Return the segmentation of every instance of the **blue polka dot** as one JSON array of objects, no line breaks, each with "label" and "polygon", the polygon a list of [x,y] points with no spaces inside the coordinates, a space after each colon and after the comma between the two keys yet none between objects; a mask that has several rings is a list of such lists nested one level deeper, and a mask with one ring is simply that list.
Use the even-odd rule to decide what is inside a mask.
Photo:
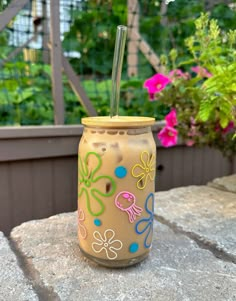
[{"label": "blue polka dot", "polygon": [[101,224],[102,224],[100,219],[96,219],[95,218],[94,223],[96,226],[101,226]]},{"label": "blue polka dot", "polygon": [[125,177],[127,173],[127,169],[123,166],[118,166],[115,170],[115,175],[119,178],[123,178]]},{"label": "blue polka dot", "polygon": [[138,251],[139,247],[138,243],[132,243],[129,248],[129,251],[132,253],[134,253]]}]

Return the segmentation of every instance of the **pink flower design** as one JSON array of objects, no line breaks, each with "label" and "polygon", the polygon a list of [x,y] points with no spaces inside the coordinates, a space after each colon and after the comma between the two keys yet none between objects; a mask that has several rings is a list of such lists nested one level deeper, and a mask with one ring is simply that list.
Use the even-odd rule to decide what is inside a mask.
[{"label": "pink flower design", "polygon": [[84,227],[85,216],[84,211],[80,208],[78,211],[78,232],[80,237],[84,239],[87,237],[87,230],[85,226]]},{"label": "pink flower design", "polygon": [[136,215],[139,216],[142,214],[140,213],[144,210],[142,208],[136,205],[136,197],[131,192],[125,191],[121,191],[123,192],[118,193],[115,199],[115,203],[116,207],[122,211],[127,212],[129,219],[130,223],[133,223],[136,218]]},{"label": "pink flower design", "polygon": [[160,73],[158,73],[153,76],[145,81],[144,83],[144,87],[147,88],[149,94],[149,98],[150,100],[154,100],[155,93],[157,93],[163,90],[166,86],[168,84],[171,82],[170,78],[169,78],[164,75]]},{"label": "pink flower design", "polygon": [[189,73],[185,72],[187,73],[184,72],[180,69],[175,69],[171,71],[170,70],[169,76],[171,79],[180,78],[188,79],[190,77]]},{"label": "pink flower design", "polygon": [[168,113],[165,117],[166,125],[172,127],[176,126],[178,122],[177,123],[177,119],[176,110],[174,109],[172,109],[169,114]]},{"label": "pink flower design", "polygon": [[178,132],[175,128],[172,127],[167,125],[159,132],[158,137],[161,142],[161,144],[165,147],[169,147],[173,146],[177,144],[177,140]]},{"label": "pink flower design", "polygon": [[204,68],[200,66],[195,66],[190,69],[197,74],[197,75],[201,77],[205,77],[207,78],[212,77],[212,74],[210,73]]}]

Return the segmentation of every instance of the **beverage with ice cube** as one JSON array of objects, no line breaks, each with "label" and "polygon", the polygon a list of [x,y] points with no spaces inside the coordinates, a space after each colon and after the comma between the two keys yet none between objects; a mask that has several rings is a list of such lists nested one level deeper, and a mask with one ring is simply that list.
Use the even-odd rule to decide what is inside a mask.
[{"label": "beverage with ice cube", "polygon": [[140,117],[89,117],[82,120],[85,127],[79,146],[78,203],[78,235],[80,248],[84,255],[100,264],[111,267],[120,267],[134,264],[144,259],[149,253],[152,242],[154,201],[156,158],[156,147],[151,130],[151,126],[154,122],[154,118]]}]

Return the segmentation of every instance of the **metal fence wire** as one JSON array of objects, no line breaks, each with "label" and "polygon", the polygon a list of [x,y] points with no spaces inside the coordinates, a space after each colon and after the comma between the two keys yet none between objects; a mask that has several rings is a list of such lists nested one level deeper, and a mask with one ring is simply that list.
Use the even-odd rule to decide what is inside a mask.
[{"label": "metal fence wire", "polygon": [[[145,79],[162,70],[160,59],[161,54],[165,54],[173,48],[177,48],[181,56],[187,55],[183,40],[193,33],[195,20],[202,11],[209,11],[212,17],[218,19],[220,26],[224,29],[235,28],[236,13],[235,8],[235,1],[176,0],[167,5],[165,1],[148,0],[59,0],[60,24],[59,28],[63,56],[69,62],[76,75],[77,84],[74,79],[74,86],[78,84],[81,88],[78,93],[74,93],[70,78],[64,72],[62,77],[63,87],[63,98],[65,111],[64,120],[65,124],[73,124],[80,123],[81,118],[88,114],[79,98],[87,97],[96,111],[98,115],[109,115],[112,64],[116,30],[118,25],[123,24],[128,26],[129,34],[125,54],[121,86],[121,100],[120,115],[136,115],[153,116],[158,119],[162,119],[167,109],[160,104],[155,106],[147,100],[146,92],[143,88],[143,83]],[[52,89],[53,75],[51,63],[51,40],[50,36],[52,29],[50,0],[28,0],[0,33],[0,125],[41,125],[54,123],[54,107],[55,101]],[[12,11],[24,1],[14,1],[0,0],[0,20],[6,17],[4,9]]]}]

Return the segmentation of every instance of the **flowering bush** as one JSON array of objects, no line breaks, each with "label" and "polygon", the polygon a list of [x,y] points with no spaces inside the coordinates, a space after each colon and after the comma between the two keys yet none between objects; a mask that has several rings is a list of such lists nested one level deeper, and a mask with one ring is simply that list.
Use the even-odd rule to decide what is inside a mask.
[{"label": "flowering bush", "polygon": [[168,72],[165,74],[157,74],[145,81],[144,86],[148,91],[150,100],[164,103],[170,107],[170,113],[165,117],[166,125],[160,132],[158,136],[164,146],[168,147],[177,144],[177,135],[181,135],[187,145],[201,144],[215,147],[221,150],[223,154],[230,157],[236,152],[236,141],[233,137],[236,127],[236,52],[235,48],[236,40],[236,30],[229,30],[229,32],[221,32],[216,19],[209,20],[208,14],[203,14],[195,22],[196,31],[194,35],[186,39],[185,43],[189,52],[189,57],[181,59],[175,49],[171,50],[168,56],[162,56],[161,60]]}]

